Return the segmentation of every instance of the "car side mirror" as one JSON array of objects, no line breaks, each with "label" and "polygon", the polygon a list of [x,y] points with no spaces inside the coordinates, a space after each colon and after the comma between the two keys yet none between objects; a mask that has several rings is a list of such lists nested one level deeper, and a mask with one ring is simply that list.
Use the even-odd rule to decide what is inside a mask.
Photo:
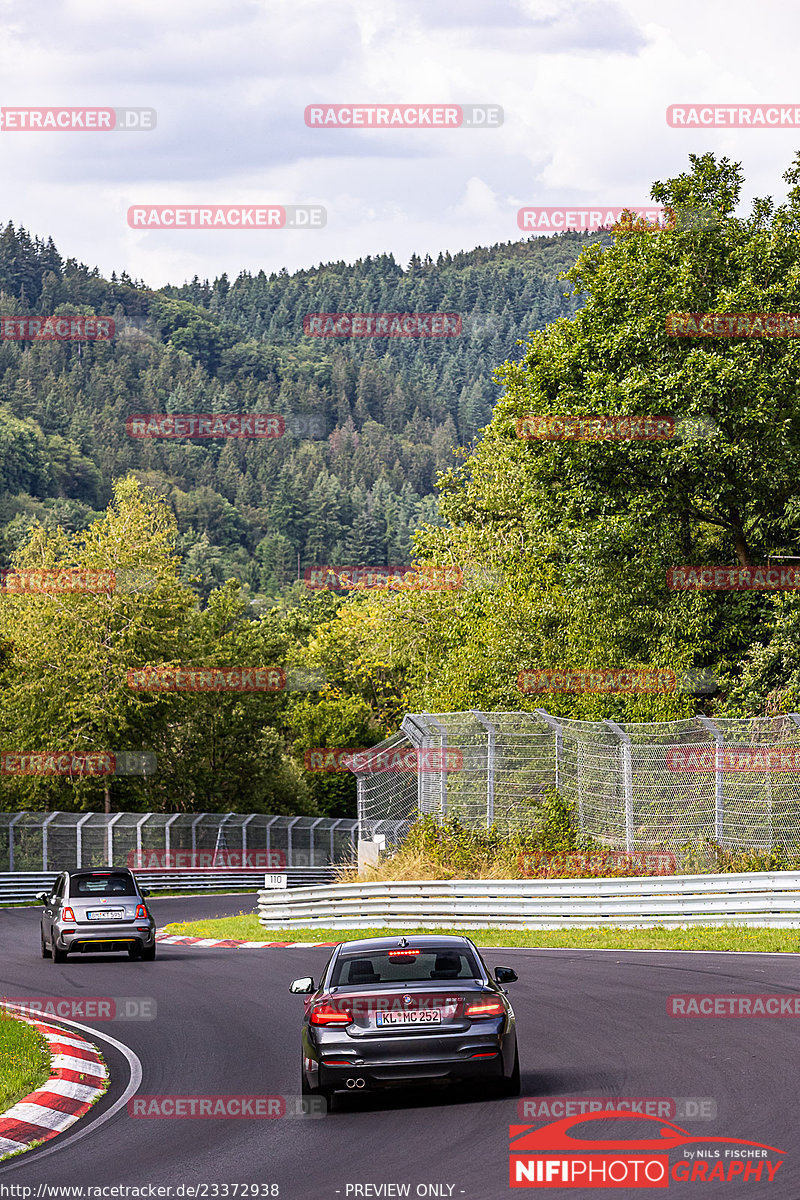
[{"label": "car side mirror", "polygon": [[518,976],[515,970],[511,968],[502,966],[495,967],[495,977],[498,983],[512,983],[518,980]]},{"label": "car side mirror", "polygon": [[35,900],[40,903],[45,904],[49,903],[50,895],[46,892],[40,892],[35,896]]},{"label": "car side mirror", "polygon": [[315,990],[315,984],[313,978],[309,977],[305,977],[293,980],[289,987],[289,991],[294,994],[304,995],[313,993]]}]

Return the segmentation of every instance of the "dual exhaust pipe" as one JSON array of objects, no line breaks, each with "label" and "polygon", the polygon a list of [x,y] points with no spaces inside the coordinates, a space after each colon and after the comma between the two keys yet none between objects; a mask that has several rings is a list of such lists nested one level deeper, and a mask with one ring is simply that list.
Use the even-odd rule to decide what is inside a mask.
[{"label": "dual exhaust pipe", "polygon": [[349,1089],[356,1088],[363,1088],[365,1085],[365,1081],[363,1077],[355,1078],[351,1077],[346,1080],[346,1085]]}]

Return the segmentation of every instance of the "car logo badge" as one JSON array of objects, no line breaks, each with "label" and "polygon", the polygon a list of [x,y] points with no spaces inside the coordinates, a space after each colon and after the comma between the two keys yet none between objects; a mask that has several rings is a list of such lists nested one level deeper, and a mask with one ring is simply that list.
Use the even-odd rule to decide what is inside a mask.
[{"label": "car logo badge", "polygon": [[414,998],[410,995],[404,995],[403,998],[403,1002],[406,1004],[410,1004]]}]

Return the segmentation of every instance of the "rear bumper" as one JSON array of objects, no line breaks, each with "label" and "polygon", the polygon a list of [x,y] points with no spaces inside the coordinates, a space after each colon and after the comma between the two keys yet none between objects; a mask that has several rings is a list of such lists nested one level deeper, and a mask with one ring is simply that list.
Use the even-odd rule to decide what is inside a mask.
[{"label": "rear bumper", "polygon": [[58,948],[65,951],[89,953],[102,953],[114,950],[125,950],[132,947],[149,948],[155,943],[155,928],[151,928],[146,931],[126,923],[122,926],[117,925],[87,930],[78,929],[73,933],[59,933],[55,940]]},{"label": "rear bumper", "polygon": [[486,1023],[480,1028],[430,1038],[394,1036],[378,1039],[349,1037],[340,1030],[324,1030],[316,1037],[311,1036],[307,1025],[303,1034],[303,1060],[307,1081],[311,1087],[342,1089],[352,1087],[348,1080],[364,1080],[357,1086],[374,1088],[475,1079],[497,1080],[510,1074],[514,1062],[516,1043],[516,1028],[504,1029],[502,1021]]},{"label": "rear bumper", "polygon": [[347,1080],[364,1080],[357,1087],[377,1088],[476,1079],[498,1080],[503,1074],[502,1056],[499,1050],[484,1058],[435,1059],[413,1062],[376,1063],[372,1062],[342,1066],[329,1066],[323,1063],[317,1065],[316,1080],[312,1085],[333,1090],[351,1090],[354,1085]]}]

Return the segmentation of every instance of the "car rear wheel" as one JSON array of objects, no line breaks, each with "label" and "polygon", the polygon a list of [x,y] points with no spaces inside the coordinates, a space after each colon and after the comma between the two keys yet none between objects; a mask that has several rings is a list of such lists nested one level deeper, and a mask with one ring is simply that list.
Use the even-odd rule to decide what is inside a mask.
[{"label": "car rear wheel", "polygon": [[142,955],[141,947],[137,944],[129,947],[127,952],[129,958],[133,960],[137,960],[141,959]]},{"label": "car rear wheel", "polygon": [[46,959],[50,957],[50,951],[45,942],[43,933],[40,933],[41,949],[41,958]]},{"label": "car rear wheel", "polygon": [[145,948],[140,951],[141,960],[150,962],[156,960],[156,943],[151,948]]},{"label": "car rear wheel", "polygon": [[52,959],[55,964],[64,964],[67,960],[67,952],[60,950],[56,947],[55,942],[52,942]]},{"label": "car rear wheel", "polygon": [[301,1095],[304,1097],[324,1098],[326,1104],[327,1110],[331,1111],[333,1103],[333,1094],[330,1089],[322,1088],[313,1088],[308,1082],[304,1067],[301,1064]]}]

